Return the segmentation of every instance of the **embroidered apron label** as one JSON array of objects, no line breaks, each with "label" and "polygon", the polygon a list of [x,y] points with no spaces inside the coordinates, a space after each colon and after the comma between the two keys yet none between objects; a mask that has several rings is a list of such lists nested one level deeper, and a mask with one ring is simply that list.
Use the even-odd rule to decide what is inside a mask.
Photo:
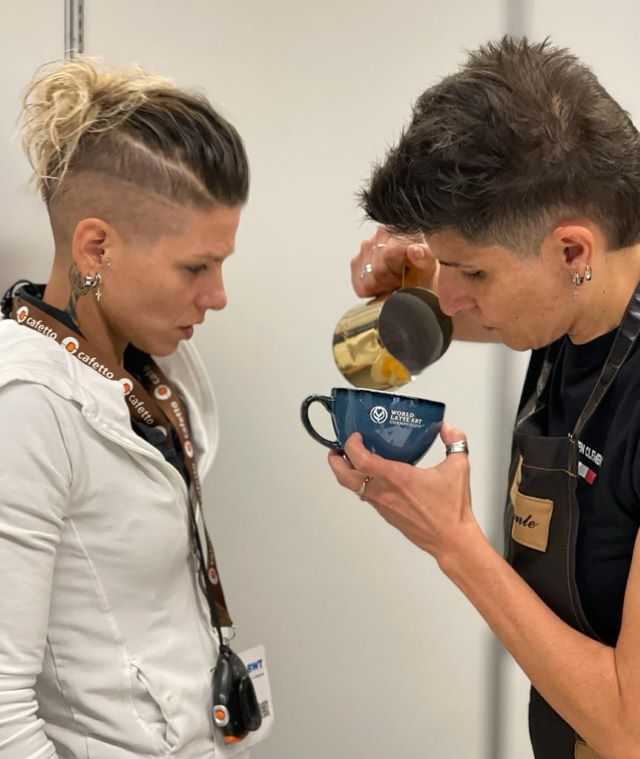
[{"label": "embroidered apron label", "polygon": [[520,459],[511,490],[511,500],[513,508],[513,521],[511,534],[514,541],[525,546],[546,553],[548,542],[549,532],[553,510],[553,500],[539,498],[523,494],[519,489],[521,478],[522,459]]}]

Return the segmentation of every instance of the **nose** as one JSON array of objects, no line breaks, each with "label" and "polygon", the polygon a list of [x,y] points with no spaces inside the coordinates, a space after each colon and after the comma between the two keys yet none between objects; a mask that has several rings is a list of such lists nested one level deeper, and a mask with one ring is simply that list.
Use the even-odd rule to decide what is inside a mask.
[{"label": "nose", "polygon": [[207,282],[203,289],[198,295],[196,299],[196,306],[203,311],[210,310],[214,310],[218,311],[224,309],[227,304],[227,297],[221,273],[217,273],[213,279]]},{"label": "nose", "polygon": [[462,279],[462,274],[450,268],[441,266],[438,278],[437,291],[440,306],[443,312],[451,317],[460,312],[471,309],[475,307],[475,301],[469,294]]}]

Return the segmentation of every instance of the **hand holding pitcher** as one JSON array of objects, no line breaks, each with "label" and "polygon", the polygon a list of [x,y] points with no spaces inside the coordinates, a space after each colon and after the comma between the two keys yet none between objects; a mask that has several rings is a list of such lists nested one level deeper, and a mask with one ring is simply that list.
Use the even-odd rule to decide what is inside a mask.
[{"label": "hand holding pitcher", "polygon": [[403,270],[408,266],[410,273],[408,278],[405,273],[404,286],[413,286],[434,290],[437,273],[437,262],[431,253],[426,242],[392,235],[385,227],[378,227],[376,233],[369,239],[362,242],[359,253],[351,260],[351,273],[353,289],[359,297],[372,297],[391,293],[403,286]]},{"label": "hand holding pitcher", "polygon": [[373,295],[378,297],[352,308],[343,315],[336,326],[333,337],[333,354],[336,365],[345,378],[356,387],[383,390],[402,386],[443,355],[451,341],[453,329],[452,320],[441,311],[436,294],[424,285],[432,285],[438,266],[425,243],[416,243],[392,237],[385,229],[379,229],[372,239],[364,242],[358,255],[351,262],[353,289],[362,296]]}]

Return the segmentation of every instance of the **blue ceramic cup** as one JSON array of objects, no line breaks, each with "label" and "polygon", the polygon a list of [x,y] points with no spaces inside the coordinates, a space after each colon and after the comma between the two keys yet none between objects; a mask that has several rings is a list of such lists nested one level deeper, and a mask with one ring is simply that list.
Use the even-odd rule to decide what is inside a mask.
[{"label": "blue ceramic cup", "polygon": [[[333,388],[330,396],[312,395],[304,400],[301,407],[301,417],[303,425],[312,438],[327,447],[341,452],[351,433],[360,432],[366,449],[385,458],[412,464],[416,463],[429,449],[441,429],[445,408],[443,403],[430,400],[361,389]],[[321,404],[330,414],[336,436],[335,442],[325,438],[314,429],[309,418],[309,407],[316,402]]]}]

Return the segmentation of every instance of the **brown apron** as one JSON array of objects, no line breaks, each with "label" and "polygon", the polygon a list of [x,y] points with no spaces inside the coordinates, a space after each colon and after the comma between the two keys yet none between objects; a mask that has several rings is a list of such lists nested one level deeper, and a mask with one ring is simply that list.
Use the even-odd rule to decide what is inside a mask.
[{"label": "brown apron", "polygon": [[[547,387],[556,351],[549,348],[534,392],[524,405],[516,421],[509,481],[511,485],[505,515],[505,543],[507,560],[548,606],[567,624],[593,639],[600,640],[586,618],[580,601],[575,574],[577,534],[580,508],[576,496],[578,454],[577,443],[585,425],[594,413],[630,352],[640,331],[640,285],[631,300],[599,378],[571,434],[565,437],[552,437],[543,435]],[[529,730],[536,759],[599,759],[597,755],[532,687],[529,708]]]}]

